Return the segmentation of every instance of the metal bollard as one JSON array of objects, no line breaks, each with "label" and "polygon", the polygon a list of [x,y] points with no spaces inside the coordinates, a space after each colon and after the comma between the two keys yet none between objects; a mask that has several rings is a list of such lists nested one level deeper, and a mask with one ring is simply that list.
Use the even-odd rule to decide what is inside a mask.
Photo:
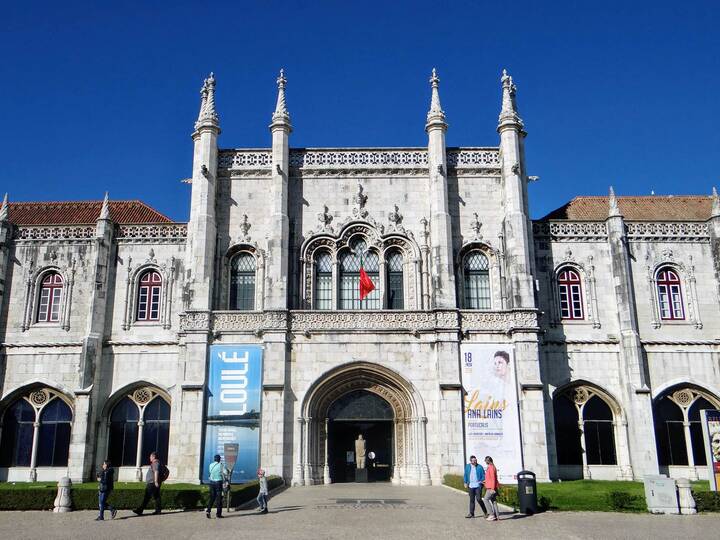
[{"label": "metal bollard", "polygon": [[676,482],[679,497],[680,513],[684,515],[691,515],[697,513],[696,506],[691,490],[691,484],[688,478],[678,478]]},{"label": "metal bollard", "polygon": [[68,512],[72,511],[72,502],[70,493],[72,485],[71,479],[68,477],[62,477],[58,482],[58,492],[54,502],[54,507],[53,512]]}]

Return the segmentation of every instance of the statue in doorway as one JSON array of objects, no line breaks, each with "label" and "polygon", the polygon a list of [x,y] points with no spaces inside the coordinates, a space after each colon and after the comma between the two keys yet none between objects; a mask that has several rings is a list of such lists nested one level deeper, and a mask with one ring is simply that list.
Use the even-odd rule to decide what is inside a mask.
[{"label": "statue in doorway", "polygon": [[356,465],[357,469],[365,469],[366,453],[366,442],[363,438],[362,434],[359,434],[357,440],[355,440],[355,445]]}]

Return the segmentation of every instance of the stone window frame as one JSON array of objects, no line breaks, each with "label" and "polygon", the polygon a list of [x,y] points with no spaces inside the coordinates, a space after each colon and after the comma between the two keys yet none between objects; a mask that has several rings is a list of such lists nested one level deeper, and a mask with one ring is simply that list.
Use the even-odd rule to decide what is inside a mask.
[{"label": "stone window frame", "polygon": [[[305,309],[315,310],[315,264],[317,252],[324,250],[330,253],[332,265],[331,309],[322,311],[351,311],[339,308],[339,292],[340,280],[339,257],[342,251],[348,248],[352,239],[359,236],[365,241],[368,249],[377,252],[379,260],[379,285],[382,295],[380,311],[404,311],[421,309],[421,253],[419,247],[410,234],[398,231],[383,234],[383,228],[369,221],[355,220],[345,225],[337,235],[327,231],[312,235],[304,243],[301,249],[301,261],[303,281],[302,286],[302,303]],[[387,295],[387,255],[390,250],[400,251],[403,258],[403,282],[404,308],[400,310],[389,310]]]},{"label": "stone window frame", "polygon": [[[255,312],[264,310],[265,284],[265,252],[255,244],[245,243],[237,243],[229,247],[223,258],[223,265],[222,274],[225,287],[224,288],[225,293],[223,303],[224,309],[231,311]],[[251,255],[255,258],[255,282],[254,303],[253,310],[235,310],[230,307],[231,276],[232,270],[231,259],[243,253],[247,253]]]},{"label": "stone window frame", "polygon": [[[458,257],[456,263],[456,271],[458,287],[458,303],[462,309],[483,312],[504,309],[506,304],[504,290],[501,262],[502,254],[488,243],[477,240],[465,244],[458,253]],[[473,309],[465,306],[465,279],[464,262],[467,256],[474,251],[479,251],[487,258],[489,266],[490,302],[490,307],[486,309]]]},{"label": "stone window frame", "polygon": [[[25,331],[34,327],[59,327],[66,331],[70,331],[70,318],[72,298],[74,283],[74,269],[63,269],[56,265],[42,267],[29,275],[26,282],[24,314],[21,330]],[[60,303],[60,316],[58,321],[38,322],[37,317],[42,287],[42,282],[49,273],[56,273],[60,275],[63,281]]]},{"label": "stone window frame", "polygon": [[[172,328],[172,295],[174,280],[174,257],[169,265],[160,265],[156,262],[146,262],[132,269],[130,258],[126,280],[124,310],[122,329],[126,331],[133,327],[152,326],[160,326],[166,330]],[[137,311],[139,299],[140,280],[147,271],[154,271],[160,274],[162,282],[161,287],[159,320],[137,320]]]},{"label": "stone window frame", "polygon": [[[170,395],[156,387],[147,384],[142,386],[135,386],[115,394],[112,399],[108,404],[104,417],[105,427],[105,443],[109,446],[112,414],[116,406],[126,397],[130,399],[138,408],[138,436],[136,446],[136,456],[135,475],[137,481],[143,481],[143,477],[142,470],[147,456],[142,456],[143,437],[143,433],[145,422],[145,409],[151,402],[158,398],[164,400],[170,408],[170,421],[172,421],[172,401]],[[161,456],[166,464],[169,456]]]},{"label": "stone window frame", "polygon": [[[598,301],[592,256],[586,265],[575,260],[566,260],[557,264],[550,275],[551,299],[550,322],[551,328],[560,325],[592,325],[593,329],[598,329],[602,326],[599,315]],[[562,319],[560,299],[560,291],[558,279],[559,273],[566,268],[572,268],[580,277],[584,316],[582,319]]]},{"label": "stone window frame", "polygon": [[[689,257],[687,265],[683,262],[674,260],[670,251],[666,250],[667,255],[647,265],[647,278],[648,290],[651,301],[651,324],[653,329],[658,329],[665,325],[682,325],[693,326],[697,329],[703,329],[703,324],[699,311],[699,302],[692,256]],[[680,281],[680,289],[685,319],[663,319],[661,314],[658,296],[657,275],[663,268],[669,268],[676,272]]]},{"label": "stone window frame", "polygon": [[13,398],[8,400],[6,404],[0,411],[0,437],[2,432],[2,425],[5,414],[10,406],[19,400],[23,399],[28,402],[35,412],[35,419],[33,423],[33,437],[31,445],[31,460],[29,468],[29,481],[33,482],[37,482],[37,457],[40,435],[40,430],[41,424],[40,420],[42,412],[47,405],[55,399],[61,399],[69,408],[71,413],[70,428],[70,435],[69,444],[72,445],[72,433],[74,425],[75,415],[74,405],[71,399],[63,393],[51,387],[43,386],[26,389],[17,392]]}]

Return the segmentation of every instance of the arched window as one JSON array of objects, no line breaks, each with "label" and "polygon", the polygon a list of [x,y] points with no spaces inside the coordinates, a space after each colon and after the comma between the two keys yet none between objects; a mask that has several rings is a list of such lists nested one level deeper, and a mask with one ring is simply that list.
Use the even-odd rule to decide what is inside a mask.
[{"label": "arched window", "polygon": [[557,281],[560,305],[561,319],[566,320],[580,320],[584,319],[583,303],[581,283],[580,277],[577,271],[571,268],[566,267],[560,269],[557,274]]},{"label": "arched window", "polygon": [[593,396],[585,404],[583,408],[583,425],[588,465],[613,465],[617,463],[615,449],[613,418],[612,412],[607,403],[597,396]]},{"label": "arched window", "polygon": [[37,316],[37,322],[58,322],[60,319],[60,308],[62,300],[63,280],[62,276],[56,272],[48,272],[42,279],[39,297]]},{"label": "arched window", "polygon": [[614,435],[614,417],[610,406],[589,387],[580,386],[569,389],[556,396],[553,403],[554,412],[557,459],[559,465],[617,465]]},{"label": "arched window", "polygon": [[229,308],[232,310],[245,310],[250,311],[254,309],[255,301],[255,276],[256,264],[255,257],[249,253],[244,252],[233,257],[231,264],[230,287],[230,297]]},{"label": "arched window", "polygon": [[[355,239],[351,242],[350,250],[344,251],[340,257],[340,292],[339,297],[341,309],[381,309],[381,297],[379,289],[379,256],[373,251],[369,251],[365,241],[361,239]],[[364,299],[360,301],[360,271],[361,265],[376,288]]]},{"label": "arched window", "polygon": [[467,254],[464,259],[463,273],[464,275],[464,307],[467,309],[491,309],[491,296],[489,270],[489,262],[486,256],[479,251],[475,250]]},{"label": "arched window", "polygon": [[3,417],[0,445],[0,466],[7,467],[30,467],[33,443],[33,425],[35,421],[35,410],[26,400],[21,398],[11,405],[6,411]]},{"label": "arched window", "polygon": [[662,267],[657,274],[656,285],[661,319],[666,320],[683,320],[685,319],[680,279],[676,271],[669,267]]},{"label": "arched window", "polygon": [[160,301],[162,289],[162,279],[159,273],[153,270],[149,270],[141,275],[139,282],[137,301],[137,321],[158,321],[160,317]]},{"label": "arched window", "polygon": [[328,310],[332,308],[332,259],[330,254],[326,251],[321,251],[315,255],[315,304],[314,308],[318,310]]},{"label": "arched window", "polygon": [[[126,396],[115,405],[110,414],[108,448],[108,457],[116,466],[128,466],[141,467],[146,461],[151,452],[157,451],[165,463],[168,458],[170,411],[170,406],[165,399],[150,388],[142,388],[137,390],[130,396]],[[142,441],[139,454],[138,449],[139,441]]]},{"label": "arched window", "polygon": [[713,398],[699,390],[691,388],[676,388],[665,392],[653,402],[653,411],[659,466],[693,466],[706,465],[706,457],[702,431],[700,411],[704,409],[717,409],[719,404]]},{"label": "arched window", "polygon": [[167,460],[168,452],[170,411],[170,407],[166,401],[158,396],[153,399],[145,408],[143,417],[144,421],[143,434],[143,446],[141,454],[144,460],[152,451],[157,451],[163,460]]},{"label": "arched window", "polygon": [[34,471],[36,467],[65,467],[68,463],[72,418],[71,408],[50,389],[36,390],[14,402],[4,413],[2,429],[0,436],[0,466],[9,467],[29,467]]},{"label": "arched window", "polygon": [[138,433],[139,411],[138,407],[129,397],[125,397],[114,407],[110,417],[110,428],[108,457],[115,466],[135,466],[137,462],[137,451]]},{"label": "arched window", "polygon": [[65,402],[58,398],[54,398],[43,408],[40,414],[40,423],[37,459],[37,466],[47,466],[52,467],[67,466],[68,462],[72,415],[70,408]]},{"label": "arched window", "polygon": [[387,306],[388,309],[404,309],[404,290],[403,267],[403,257],[400,251],[394,250],[387,255],[387,291],[388,289]]}]

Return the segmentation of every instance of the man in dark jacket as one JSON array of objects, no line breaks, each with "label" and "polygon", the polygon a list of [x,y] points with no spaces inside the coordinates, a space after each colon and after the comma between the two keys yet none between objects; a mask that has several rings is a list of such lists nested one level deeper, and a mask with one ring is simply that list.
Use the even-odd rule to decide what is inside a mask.
[{"label": "man in dark jacket", "polygon": [[102,469],[99,473],[97,479],[99,483],[99,491],[98,495],[99,499],[99,515],[96,519],[96,521],[100,521],[104,520],[104,512],[106,508],[110,511],[112,520],[116,517],[117,511],[114,507],[109,504],[109,498],[114,486],[114,471],[109,460],[105,460],[102,465]]}]

